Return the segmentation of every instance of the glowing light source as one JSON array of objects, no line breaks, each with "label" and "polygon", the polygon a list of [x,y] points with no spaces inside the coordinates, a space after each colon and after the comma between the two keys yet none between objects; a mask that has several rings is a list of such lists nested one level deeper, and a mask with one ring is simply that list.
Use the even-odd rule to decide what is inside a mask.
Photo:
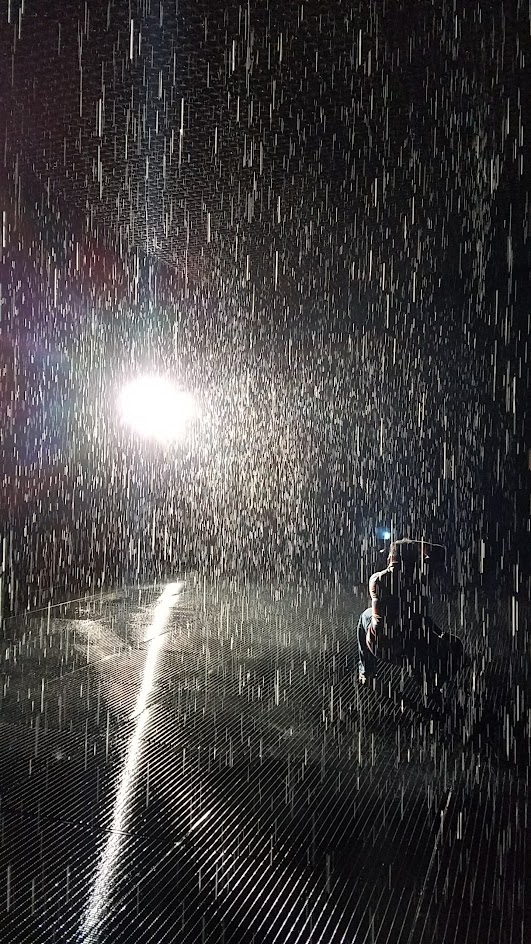
[{"label": "glowing light source", "polygon": [[380,526],[376,528],[376,534],[378,539],[381,540],[386,541],[390,540],[391,536],[391,531],[385,526]]},{"label": "glowing light source", "polygon": [[163,443],[168,444],[181,441],[190,425],[199,415],[198,405],[193,395],[176,387],[172,382],[164,378],[155,376],[148,376],[135,379],[125,386],[120,395],[118,405],[123,422],[141,436],[155,439]]}]

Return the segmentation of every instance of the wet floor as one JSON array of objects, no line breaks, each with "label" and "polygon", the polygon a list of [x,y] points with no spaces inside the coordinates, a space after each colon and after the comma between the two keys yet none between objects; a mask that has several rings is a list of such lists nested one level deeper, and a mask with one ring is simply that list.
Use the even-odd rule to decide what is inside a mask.
[{"label": "wet floor", "polygon": [[528,772],[525,675],[518,628],[504,608],[473,593],[439,604],[438,622],[455,631],[466,625],[471,667],[447,690],[448,713],[435,718],[412,680],[396,669],[384,671],[377,690],[359,687],[355,674],[355,629],[364,594],[210,582],[190,577],[171,585],[130,590],[68,604],[5,621],[0,653],[0,940],[14,942],[225,942],[383,944],[524,942],[524,891]]}]

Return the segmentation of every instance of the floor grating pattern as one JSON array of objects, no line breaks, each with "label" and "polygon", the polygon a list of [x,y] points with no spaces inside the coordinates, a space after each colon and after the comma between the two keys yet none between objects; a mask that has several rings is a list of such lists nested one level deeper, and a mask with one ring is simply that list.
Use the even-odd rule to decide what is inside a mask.
[{"label": "floor grating pattern", "polygon": [[[528,767],[524,664],[504,630],[503,607],[473,596],[466,614],[472,667],[447,693],[450,704],[463,703],[459,718],[427,716],[414,682],[387,668],[375,690],[355,684],[355,628],[362,596],[240,586],[235,581],[212,585],[191,576],[169,599],[161,587],[138,589],[54,608],[6,621],[0,651],[0,938],[14,942],[240,942],[336,944],[468,944],[524,942],[524,887]],[[464,605],[462,598],[447,605],[449,626],[459,627]]]}]

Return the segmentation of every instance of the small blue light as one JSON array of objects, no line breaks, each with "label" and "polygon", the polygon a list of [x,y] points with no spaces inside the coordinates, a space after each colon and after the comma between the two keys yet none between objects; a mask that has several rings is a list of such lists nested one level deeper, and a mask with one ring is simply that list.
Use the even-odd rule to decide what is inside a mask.
[{"label": "small blue light", "polygon": [[378,526],[376,529],[376,535],[379,540],[388,541],[391,537],[391,531],[385,526]]}]

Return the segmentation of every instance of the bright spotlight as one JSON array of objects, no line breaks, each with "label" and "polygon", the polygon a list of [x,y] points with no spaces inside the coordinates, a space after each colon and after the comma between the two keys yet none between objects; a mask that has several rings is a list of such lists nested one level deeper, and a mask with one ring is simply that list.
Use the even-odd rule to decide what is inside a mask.
[{"label": "bright spotlight", "polygon": [[138,378],[125,386],[120,395],[118,405],[123,422],[138,434],[147,438],[152,438],[167,444],[181,441],[191,423],[199,414],[198,406],[193,396],[189,393],[179,389],[167,379],[155,376]]}]

